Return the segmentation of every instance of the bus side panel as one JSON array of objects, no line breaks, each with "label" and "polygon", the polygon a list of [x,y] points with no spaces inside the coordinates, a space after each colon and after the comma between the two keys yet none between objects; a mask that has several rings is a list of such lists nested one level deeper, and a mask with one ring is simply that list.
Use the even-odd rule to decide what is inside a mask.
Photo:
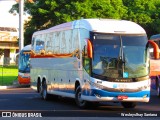
[{"label": "bus side panel", "polygon": [[[47,81],[48,87],[49,92],[56,91],[66,92],[74,94],[74,87],[76,78],[80,78],[79,77],[77,69],[78,64],[77,59],[76,57],[72,57],[70,58],[33,58],[32,61],[32,72],[31,70],[32,76],[32,85],[34,86],[38,85],[36,84],[38,76],[41,76],[43,80],[44,76]],[[65,97],[65,94],[64,95]]]},{"label": "bus side panel", "polygon": [[158,76],[160,78],[160,60],[151,59],[150,62],[150,72],[151,84],[151,88],[156,90],[158,82],[159,84],[160,82],[160,80],[159,81]]},{"label": "bus side panel", "polygon": [[[78,80],[81,86],[81,79],[83,79],[82,64],[82,55],[79,53],[82,53],[81,45],[80,43],[85,41],[85,40],[89,38],[89,32],[85,30],[74,29],[72,30],[63,31],[59,32],[47,33],[40,35],[34,36],[34,41],[35,43],[31,46],[33,46],[33,50],[36,50],[32,56],[31,62],[32,70],[31,69],[32,74],[31,75],[33,84],[32,85],[36,86],[36,83],[38,75],[41,76],[45,75],[45,73],[43,73],[43,69],[48,71],[48,75],[46,75],[47,82],[49,87],[48,88],[49,92],[52,93],[56,93],[53,91],[58,91],[71,93],[75,93],[75,84],[76,80]],[[36,48],[36,40],[41,41],[43,41],[44,50],[38,50],[34,49]],[[80,33],[80,31],[83,31],[83,34]],[[43,52],[43,53],[40,52],[44,51]],[[82,41],[79,40],[81,39]]]},{"label": "bus side panel", "polygon": [[29,86],[30,82],[30,74],[28,73],[20,73],[19,71],[18,76],[18,80],[19,84],[28,84]]},{"label": "bus side panel", "polygon": [[[38,68],[34,66],[34,62],[33,61],[35,60],[32,60],[33,67],[32,67],[30,75],[31,75],[31,87],[35,89],[36,91],[37,87],[36,89],[37,85],[38,78],[40,78],[41,83],[42,81],[42,80],[45,74],[46,74],[46,70],[45,69],[43,70]],[[37,60],[37,59],[36,58],[36,60]]]}]

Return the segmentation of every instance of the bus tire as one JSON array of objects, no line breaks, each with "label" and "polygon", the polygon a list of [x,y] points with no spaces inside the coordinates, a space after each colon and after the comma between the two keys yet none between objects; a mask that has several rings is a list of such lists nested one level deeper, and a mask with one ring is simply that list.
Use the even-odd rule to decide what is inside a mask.
[{"label": "bus tire", "polygon": [[136,107],[136,103],[134,102],[121,102],[122,106],[125,108],[135,108]]},{"label": "bus tire", "polygon": [[157,96],[160,97],[160,86],[157,86]]},{"label": "bus tire", "polygon": [[37,92],[40,93],[41,91],[41,83],[38,79],[37,84]]},{"label": "bus tire", "polygon": [[47,86],[46,81],[43,81],[42,85],[42,89],[41,93],[42,97],[44,100],[48,100],[49,98],[49,96],[47,92]]},{"label": "bus tire", "polygon": [[157,76],[156,81],[156,86],[157,96],[160,97],[160,89],[159,80]]},{"label": "bus tire", "polygon": [[86,108],[87,106],[87,101],[81,99],[81,96],[82,92],[81,94],[81,89],[79,85],[76,89],[75,97],[75,101],[78,107],[82,108]]}]

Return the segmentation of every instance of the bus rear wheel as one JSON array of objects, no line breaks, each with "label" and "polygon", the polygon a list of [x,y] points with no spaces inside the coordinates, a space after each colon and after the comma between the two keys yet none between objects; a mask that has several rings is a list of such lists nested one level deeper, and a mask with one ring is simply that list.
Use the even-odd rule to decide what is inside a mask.
[{"label": "bus rear wheel", "polygon": [[40,93],[41,91],[41,82],[39,80],[37,83],[37,92]]},{"label": "bus rear wheel", "polygon": [[47,91],[47,85],[45,80],[42,84],[42,94],[41,92],[42,97],[44,100],[48,100],[48,96],[49,98]]},{"label": "bus rear wheel", "polygon": [[136,107],[136,103],[134,102],[121,102],[122,106],[125,108],[135,108]]},{"label": "bus rear wheel", "polygon": [[76,90],[75,99],[76,103],[78,106],[78,107],[82,108],[86,108],[88,103],[87,101],[81,99],[81,93],[82,95],[80,86],[78,86]]}]

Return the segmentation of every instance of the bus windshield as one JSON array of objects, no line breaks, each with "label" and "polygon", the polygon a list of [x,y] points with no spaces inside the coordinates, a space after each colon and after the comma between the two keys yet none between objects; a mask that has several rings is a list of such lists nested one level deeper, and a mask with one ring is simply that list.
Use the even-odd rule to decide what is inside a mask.
[{"label": "bus windshield", "polygon": [[30,60],[29,62],[30,58],[30,54],[26,52],[25,53],[24,51],[20,53],[19,58],[19,72],[26,73],[30,72],[30,68],[29,64]]},{"label": "bus windshield", "polygon": [[105,77],[110,78],[134,78],[146,76],[149,74],[149,62],[148,58],[149,56],[147,53],[148,48],[146,48],[147,42],[147,36],[145,35],[119,35],[98,34],[94,34],[93,39],[93,52],[92,69],[92,73],[93,75]]}]

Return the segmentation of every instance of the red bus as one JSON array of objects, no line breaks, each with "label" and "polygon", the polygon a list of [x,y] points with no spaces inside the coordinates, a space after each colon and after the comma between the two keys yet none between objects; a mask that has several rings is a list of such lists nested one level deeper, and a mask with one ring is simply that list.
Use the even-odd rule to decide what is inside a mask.
[{"label": "red bus", "polygon": [[19,54],[18,67],[18,80],[19,84],[24,85],[30,85],[30,55],[31,45],[28,45],[26,46],[21,50]]},{"label": "red bus", "polygon": [[[150,47],[150,72],[151,84],[151,88],[157,91],[157,96],[160,97],[160,62],[159,55],[160,39],[160,34],[155,35],[151,36],[150,40],[149,40],[152,45],[152,47]],[[156,57],[158,58],[154,59],[154,55],[158,56]],[[155,49],[157,50],[153,52],[153,49]]]}]

